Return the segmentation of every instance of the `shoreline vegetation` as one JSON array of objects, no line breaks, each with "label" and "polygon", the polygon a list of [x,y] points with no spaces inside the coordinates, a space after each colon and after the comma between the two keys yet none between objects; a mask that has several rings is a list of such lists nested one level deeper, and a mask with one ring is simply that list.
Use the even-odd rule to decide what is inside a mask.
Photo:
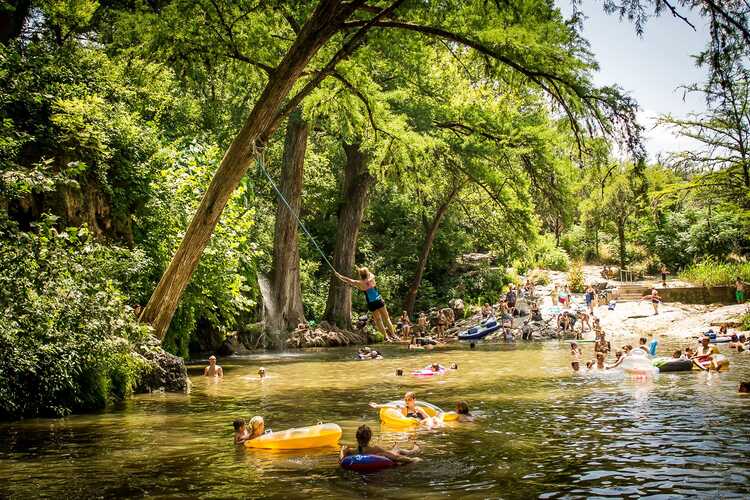
[{"label": "shoreline vegetation", "polygon": [[[553,2],[437,2],[367,1],[263,2],[246,12],[244,2],[176,0],[157,2],[36,1],[3,3],[0,36],[0,382],[0,419],[90,411],[145,389],[187,390],[189,383],[182,360],[201,351],[220,354],[234,349],[380,342],[394,333],[369,328],[365,314],[376,312],[382,329],[403,315],[415,326],[422,312],[438,315],[458,299],[474,311],[530,277],[540,286],[550,282],[546,269],[565,273],[572,292],[580,293],[592,282],[585,271],[587,261],[630,270],[637,276],[667,275],[706,286],[750,281],[750,151],[721,137],[750,138],[750,86],[746,28],[720,23],[697,58],[708,76],[687,89],[707,101],[707,111],[692,121],[663,115],[659,121],[698,142],[697,149],[652,161],[644,147],[637,103],[624,88],[595,85],[596,64],[577,19],[566,19]],[[365,286],[352,290],[346,284],[358,268],[373,271]],[[750,9],[731,6],[720,13],[733,19],[750,19]],[[633,0],[647,12],[663,15],[660,1]],[[716,13],[699,3],[685,8],[707,19]],[[723,126],[719,139],[710,132],[718,122]],[[716,148],[732,153],[715,159]]]}]

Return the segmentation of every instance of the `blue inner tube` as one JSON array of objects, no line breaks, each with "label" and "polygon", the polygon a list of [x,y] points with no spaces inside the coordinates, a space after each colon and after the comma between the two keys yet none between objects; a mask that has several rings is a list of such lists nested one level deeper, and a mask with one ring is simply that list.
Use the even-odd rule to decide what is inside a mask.
[{"label": "blue inner tube", "polygon": [[341,467],[347,470],[358,472],[374,472],[393,467],[397,464],[388,458],[377,455],[358,455],[349,455],[343,458],[340,463]]}]

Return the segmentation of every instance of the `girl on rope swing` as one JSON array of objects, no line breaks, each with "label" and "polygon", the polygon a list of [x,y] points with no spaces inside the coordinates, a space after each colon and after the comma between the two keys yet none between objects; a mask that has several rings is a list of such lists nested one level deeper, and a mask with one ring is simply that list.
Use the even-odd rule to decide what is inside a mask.
[{"label": "girl on rope swing", "polygon": [[368,310],[372,312],[376,327],[384,336],[387,341],[397,341],[398,339],[393,325],[382,297],[376,287],[375,277],[365,266],[357,269],[361,280],[351,279],[336,272],[336,277],[344,283],[354,288],[356,288],[364,292]]}]

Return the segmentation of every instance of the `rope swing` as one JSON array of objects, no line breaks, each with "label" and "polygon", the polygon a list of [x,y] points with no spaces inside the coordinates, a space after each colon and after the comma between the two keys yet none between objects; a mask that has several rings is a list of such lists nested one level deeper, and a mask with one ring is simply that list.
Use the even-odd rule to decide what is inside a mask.
[{"label": "rope swing", "polygon": [[256,149],[256,164],[268,180],[279,198],[288,209],[304,233],[313,244],[325,262],[334,274],[337,274],[337,272],[328,259],[304,224],[292,208],[289,203],[283,195],[264,166],[264,153],[262,149]]}]

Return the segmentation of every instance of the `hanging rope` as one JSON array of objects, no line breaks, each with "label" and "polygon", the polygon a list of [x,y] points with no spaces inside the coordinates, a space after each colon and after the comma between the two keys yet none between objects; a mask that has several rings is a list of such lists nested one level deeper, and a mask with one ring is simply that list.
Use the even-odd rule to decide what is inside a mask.
[{"label": "hanging rope", "polygon": [[313,244],[325,262],[335,275],[337,272],[328,259],[304,224],[292,208],[289,203],[280,191],[270,175],[264,166],[264,155],[263,150],[256,149],[256,163],[261,171],[263,172],[280,199],[290,212],[303,231]]}]

